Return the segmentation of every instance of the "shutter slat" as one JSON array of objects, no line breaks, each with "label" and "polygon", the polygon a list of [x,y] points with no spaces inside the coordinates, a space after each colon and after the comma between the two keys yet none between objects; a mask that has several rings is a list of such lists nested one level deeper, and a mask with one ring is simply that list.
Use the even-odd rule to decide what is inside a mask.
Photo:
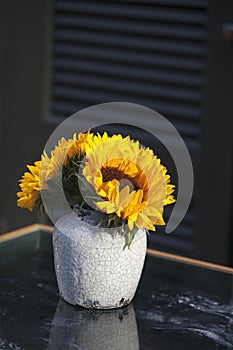
[{"label": "shutter slat", "polygon": [[116,36],[99,32],[88,32],[84,30],[77,30],[60,29],[55,32],[55,40],[69,42],[75,42],[76,44],[80,44],[85,43],[85,45],[104,45],[107,49],[108,47],[121,48],[125,48],[128,50],[138,49],[148,51],[148,54],[152,53],[158,50],[163,53],[175,53],[179,52],[179,54],[188,55],[198,56],[203,55],[204,51],[203,47],[197,44],[190,42],[182,41],[175,41],[160,39],[142,39],[135,37],[137,36],[116,35]]},{"label": "shutter slat", "polygon": [[127,18],[129,19],[134,18],[141,19],[145,21],[147,20],[165,22],[201,24],[204,25],[206,22],[206,14],[202,11],[191,9],[182,9],[174,7],[169,8],[157,6],[157,7],[152,4],[148,6],[143,6],[142,3],[140,5],[134,4],[133,5],[125,3],[103,2],[90,1],[86,2],[82,1],[57,1],[57,10],[66,12],[77,13],[78,15],[89,14],[87,15],[101,16],[109,18],[114,17]]},{"label": "shutter slat", "polygon": [[[191,121],[191,120],[187,123],[183,123],[185,122],[181,121],[174,118],[173,119],[172,123],[183,136],[186,136],[190,138],[198,138],[200,134],[199,126],[200,125],[195,122],[197,121]],[[132,133],[132,128],[125,125],[124,126],[124,130],[123,128],[122,133],[125,137],[126,136]],[[116,125],[114,123],[108,125],[108,132],[113,135],[114,134],[116,129]],[[148,146],[154,143],[154,139],[152,135],[151,136],[147,136]],[[152,119],[151,124],[151,125],[147,126],[148,131],[149,130],[153,130],[154,123]],[[186,221],[191,222],[192,218],[189,213],[189,216],[186,215]],[[102,131],[100,128],[100,132],[104,132],[104,128]],[[135,138],[139,137],[138,136],[137,134],[134,138]]]},{"label": "shutter slat", "polygon": [[78,57],[92,59],[96,61],[100,60],[102,62],[123,62],[126,64],[132,65],[134,66],[139,65],[154,67],[162,67],[176,70],[190,70],[193,72],[199,72],[203,71],[204,65],[203,61],[194,57],[184,57],[177,55],[166,55],[159,53],[153,53],[149,55],[143,52],[123,50],[119,49],[114,49],[108,50],[104,48],[92,46],[78,45],[72,45],[64,43],[57,43],[55,50],[55,54],[61,54],[65,56]]},{"label": "shutter slat", "polygon": [[[150,22],[154,23],[155,21],[163,23],[186,24],[205,26],[206,22],[206,15],[201,12],[195,13],[192,11],[186,12],[188,11],[181,11],[177,9],[173,9],[172,11],[168,11],[165,7],[165,9],[156,8],[156,11],[149,11],[145,17],[143,12],[139,10],[137,16],[132,15],[129,22],[129,15],[124,12],[120,14],[121,18],[121,23],[126,22],[131,23],[136,17],[138,24],[149,24]],[[93,20],[106,16],[98,6],[98,11],[82,10],[78,11],[79,15],[85,16]],[[71,21],[75,16],[75,9],[71,12],[63,11],[57,11],[57,17],[61,22],[61,18],[69,17]],[[117,19],[119,15],[114,11],[110,16],[108,12],[108,18],[112,20]]]},{"label": "shutter slat", "polygon": [[[177,7],[197,9],[202,9],[202,10],[207,8],[207,4],[208,4],[207,0],[162,0],[145,0],[143,1],[144,5],[162,5],[163,7],[167,6],[169,7],[173,6],[177,8]],[[143,3],[142,2],[141,0],[134,0],[134,3],[139,4]],[[131,4],[131,0],[128,0],[123,2],[126,3]]]},{"label": "shutter slat", "polygon": [[158,87],[153,83],[137,82],[137,83],[128,81],[127,79],[122,79],[120,80],[112,78],[102,77],[96,77],[92,75],[84,74],[76,74],[62,73],[60,72],[54,75],[54,82],[56,86],[60,86],[66,88],[71,87],[74,92],[80,85],[87,88],[94,89],[103,90],[104,89],[108,90],[111,85],[113,93],[117,92],[121,95],[126,94],[132,94],[140,96],[142,92],[149,97],[153,97],[157,98],[166,99],[169,94],[171,99],[184,101],[196,103],[200,100],[201,96],[200,92],[196,89],[177,87],[175,88],[168,85],[165,87],[162,86]]},{"label": "shutter slat", "polygon": [[[68,106],[63,102],[52,104],[53,114],[54,120],[58,122],[58,121],[63,120],[68,116],[66,114],[71,115],[77,111],[78,110],[80,110],[89,106],[89,102],[83,101],[78,104],[70,104],[69,102]],[[183,139],[191,154],[194,156],[200,152],[200,145],[198,140],[189,137],[184,134],[183,135]]]},{"label": "shutter slat", "polygon": [[[205,9],[207,8],[207,0],[165,0],[144,0],[144,3],[147,4],[157,5],[168,6],[170,7],[171,6],[187,8],[192,8]],[[141,0],[136,0],[137,3],[141,3]]]},{"label": "shutter slat", "polygon": [[108,21],[104,20],[94,17],[86,16],[78,17],[78,18],[74,15],[60,14],[58,13],[56,21],[60,28],[69,29],[75,28],[77,30],[81,32],[84,29],[90,32],[91,30],[110,33],[115,33],[113,32],[128,34],[143,36],[146,38],[149,37],[156,39],[158,37],[166,37],[170,38],[192,40],[197,41],[206,39],[206,32],[204,28],[200,28],[196,26],[186,25],[177,25],[153,23],[139,22],[135,20],[135,22],[130,22],[130,23],[126,20],[121,20],[120,22],[116,20]]},{"label": "shutter slat", "polygon": [[172,123],[174,126],[181,134],[182,135],[198,138],[200,135],[200,125],[195,122],[189,121],[188,123],[184,123],[184,121],[182,120],[180,121],[175,119],[175,120],[172,121]]},{"label": "shutter slat", "polygon": [[121,63],[102,62],[98,62],[98,65],[93,65],[93,62],[90,60],[63,58],[58,56],[54,60],[54,67],[57,72],[72,74],[79,74],[83,73],[88,74],[93,74],[93,76],[107,76],[119,78],[123,78],[134,81],[148,81],[166,83],[189,87],[200,87],[201,81],[201,76],[196,73],[179,71],[179,72],[169,69],[164,70],[156,68],[152,69],[143,66],[137,67],[130,65],[126,66]]},{"label": "shutter slat", "polygon": [[193,106],[187,105],[183,103],[177,104],[179,103],[169,101],[164,103],[159,100],[153,101],[153,106],[151,100],[144,96],[139,99],[134,99],[134,96],[125,96],[122,98],[118,97],[120,96],[109,91],[93,91],[89,89],[80,88],[75,90],[67,88],[57,87],[57,85],[54,89],[54,97],[64,101],[66,100],[66,104],[67,108],[70,102],[79,100],[88,102],[91,105],[99,103],[109,102],[116,101],[133,102],[148,106],[157,110],[165,115],[168,115],[178,117],[185,117],[192,120],[199,120],[200,114],[200,110],[198,106]]}]

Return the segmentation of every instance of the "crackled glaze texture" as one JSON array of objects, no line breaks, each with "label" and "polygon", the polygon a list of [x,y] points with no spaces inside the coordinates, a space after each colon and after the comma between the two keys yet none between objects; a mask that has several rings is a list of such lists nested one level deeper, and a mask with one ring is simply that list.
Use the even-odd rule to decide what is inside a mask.
[{"label": "crackled glaze texture", "polygon": [[115,235],[108,232],[102,228],[92,226],[85,222],[76,219],[71,215],[67,215],[58,221],[55,228],[53,236],[54,258],[56,274],[60,293],[63,299],[73,305],[80,305],[88,308],[105,309],[117,308],[128,304],[133,299],[141,274],[144,262],[146,250],[146,234],[143,230],[139,230],[136,234],[130,248],[125,247],[125,240],[123,236],[119,234]]}]

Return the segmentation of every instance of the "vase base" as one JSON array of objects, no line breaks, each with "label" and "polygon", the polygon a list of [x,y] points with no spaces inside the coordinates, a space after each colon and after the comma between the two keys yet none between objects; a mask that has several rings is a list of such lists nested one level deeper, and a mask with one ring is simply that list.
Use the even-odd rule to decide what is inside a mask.
[{"label": "vase base", "polygon": [[122,307],[124,307],[130,304],[131,300],[130,299],[120,298],[122,299],[118,302],[114,304],[104,305],[100,304],[98,301],[94,301],[88,300],[81,303],[75,303],[68,300],[63,296],[60,297],[64,300],[64,301],[70,305],[75,306],[76,306],[87,309],[105,310],[118,309]]}]

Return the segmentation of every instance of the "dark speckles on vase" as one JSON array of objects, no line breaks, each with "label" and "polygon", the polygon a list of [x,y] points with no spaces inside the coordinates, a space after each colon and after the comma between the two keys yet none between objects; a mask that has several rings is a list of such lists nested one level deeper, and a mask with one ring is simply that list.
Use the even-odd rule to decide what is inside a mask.
[{"label": "dark speckles on vase", "polygon": [[122,297],[120,301],[119,302],[120,306],[125,306],[129,304],[130,300],[128,299],[126,299]]}]

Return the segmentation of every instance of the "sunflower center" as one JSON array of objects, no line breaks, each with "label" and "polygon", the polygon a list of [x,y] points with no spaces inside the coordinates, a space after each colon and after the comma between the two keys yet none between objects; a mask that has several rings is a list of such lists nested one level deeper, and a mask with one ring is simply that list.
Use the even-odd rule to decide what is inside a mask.
[{"label": "sunflower center", "polygon": [[119,181],[120,185],[120,190],[126,186],[128,185],[130,189],[130,191],[132,191],[140,189],[135,179],[127,174],[126,174],[118,169],[113,167],[107,167],[102,167],[101,170],[102,175],[103,179],[103,182],[107,182],[112,180],[115,179]]}]

